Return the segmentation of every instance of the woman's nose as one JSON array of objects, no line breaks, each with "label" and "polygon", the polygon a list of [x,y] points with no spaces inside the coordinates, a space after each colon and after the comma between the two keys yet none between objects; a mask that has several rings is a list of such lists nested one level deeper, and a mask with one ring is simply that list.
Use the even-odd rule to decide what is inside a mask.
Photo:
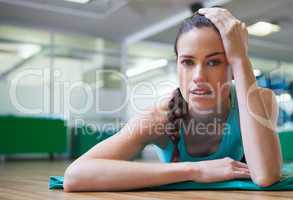
[{"label": "woman's nose", "polygon": [[205,70],[202,65],[197,65],[194,70],[193,73],[193,82],[197,83],[199,82],[203,82],[207,81],[207,78]]}]

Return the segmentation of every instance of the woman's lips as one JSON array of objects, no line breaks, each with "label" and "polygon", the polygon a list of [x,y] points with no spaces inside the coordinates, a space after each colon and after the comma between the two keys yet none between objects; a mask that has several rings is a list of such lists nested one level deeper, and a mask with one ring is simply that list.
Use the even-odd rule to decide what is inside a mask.
[{"label": "woman's lips", "polygon": [[211,90],[203,88],[196,88],[198,89],[194,89],[189,92],[195,95],[203,96],[206,95],[210,95],[212,93]]}]

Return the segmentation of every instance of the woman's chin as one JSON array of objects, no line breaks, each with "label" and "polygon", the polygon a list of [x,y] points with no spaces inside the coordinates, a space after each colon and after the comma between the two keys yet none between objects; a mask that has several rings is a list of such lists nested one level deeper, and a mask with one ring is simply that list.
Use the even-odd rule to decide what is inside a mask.
[{"label": "woman's chin", "polygon": [[214,103],[210,102],[209,103],[206,99],[206,101],[192,101],[189,103],[191,108],[193,112],[193,113],[198,114],[203,114],[201,115],[208,114],[209,114],[213,112],[214,111],[214,107],[215,107]]}]

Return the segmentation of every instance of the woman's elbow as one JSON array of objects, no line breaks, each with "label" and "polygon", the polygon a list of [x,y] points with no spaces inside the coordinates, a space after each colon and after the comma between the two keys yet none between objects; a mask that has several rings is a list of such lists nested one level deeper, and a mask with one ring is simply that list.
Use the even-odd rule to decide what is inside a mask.
[{"label": "woman's elbow", "polygon": [[258,177],[254,179],[253,178],[253,182],[257,185],[261,187],[268,187],[279,181],[280,181],[281,177],[281,172],[279,173],[273,174],[267,175],[269,176]]},{"label": "woman's elbow", "polygon": [[79,184],[77,171],[73,166],[69,166],[66,170],[64,174],[63,189],[64,192],[72,192],[77,191],[78,186]]}]

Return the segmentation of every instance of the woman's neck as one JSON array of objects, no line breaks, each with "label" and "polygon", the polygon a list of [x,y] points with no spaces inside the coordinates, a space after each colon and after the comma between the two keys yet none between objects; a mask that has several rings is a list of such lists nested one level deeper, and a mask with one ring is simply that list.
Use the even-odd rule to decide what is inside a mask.
[{"label": "woman's neck", "polygon": [[226,123],[229,110],[231,106],[230,101],[230,97],[228,100],[223,102],[228,102],[221,108],[223,108],[221,112],[219,112],[215,109],[213,110],[215,111],[208,114],[203,115],[198,114],[194,115],[194,113],[190,113],[185,117],[183,121],[184,121],[183,126],[184,124],[185,133],[190,135],[198,134],[203,136],[204,135],[212,135],[219,134],[223,131],[222,130]]},{"label": "woman's neck", "polygon": [[209,110],[208,112],[196,112],[191,108],[189,108],[189,113],[186,117],[187,122],[189,122],[193,121],[197,123],[204,123],[204,124],[212,122],[216,120],[216,121],[221,122],[225,122],[229,111],[231,106],[231,101],[229,97],[227,101],[223,101],[220,111],[217,107]]}]

